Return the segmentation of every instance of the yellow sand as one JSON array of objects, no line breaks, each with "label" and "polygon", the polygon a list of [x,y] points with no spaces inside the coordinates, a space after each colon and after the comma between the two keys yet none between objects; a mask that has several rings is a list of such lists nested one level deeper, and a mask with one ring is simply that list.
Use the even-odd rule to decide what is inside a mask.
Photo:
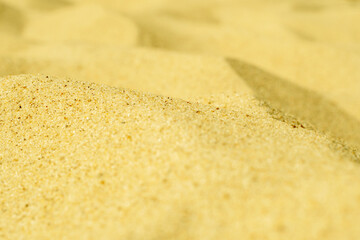
[{"label": "yellow sand", "polygon": [[0,239],[154,239],[225,239],[360,239],[360,59],[360,5],[359,1],[331,0],[308,1],[304,0],[258,0],[254,1],[222,0],[135,0],[0,0]]}]

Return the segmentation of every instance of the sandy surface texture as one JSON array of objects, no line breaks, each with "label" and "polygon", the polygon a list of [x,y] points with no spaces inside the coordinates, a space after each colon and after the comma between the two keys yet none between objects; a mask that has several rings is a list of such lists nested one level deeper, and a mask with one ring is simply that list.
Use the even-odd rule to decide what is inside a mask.
[{"label": "sandy surface texture", "polygon": [[237,0],[0,0],[0,239],[40,240],[45,239],[161,240],[166,239],[186,240],[289,239],[360,239],[360,26],[360,2],[353,0],[259,0],[253,1]]}]

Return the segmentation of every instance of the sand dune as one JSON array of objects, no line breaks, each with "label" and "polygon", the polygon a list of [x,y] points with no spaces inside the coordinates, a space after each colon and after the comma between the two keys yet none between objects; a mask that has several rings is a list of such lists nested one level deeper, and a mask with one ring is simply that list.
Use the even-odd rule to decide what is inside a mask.
[{"label": "sand dune", "polygon": [[112,11],[105,11],[102,7],[95,5],[87,5],[83,6],[61,9],[55,12],[51,12],[47,14],[34,15],[30,20],[24,36],[32,40],[51,42],[71,42],[107,44],[115,43],[120,45],[129,46],[136,44],[137,38],[137,30],[133,23],[125,18],[113,13]]},{"label": "sand dune", "polygon": [[360,235],[360,164],[360,57],[358,21],[360,8],[358,1],[333,0],[312,2],[297,0],[247,1],[219,0],[143,0],[129,1],[103,0],[1,0],[0,5],[0,239],[256,239],[358,239]]},{"label": "sand dune", "polygon": [[30,48],[15,57],[4,61],[8,63],[0,71],[3,76],[8,74],[39,73],[73,78],[84,81],[103,83],[115,87],[125,87],[158,94],[177,97],[189,100],[193,97],[204,96],[229,92],[246,93],[251,91],[226,62],[222,57],[208,57],[147,49],[128,49],[121,47],[110,46],[96,47],[89,45],[44,45],[39,47]]},{"label": "sand dune", "polygon": [[[341,237],[345,226],[349,234],[357,234],[358,211],[348,212],[344,221],[336,217],[343,207],[356,206],[360,192],[356,182],[360,181],[358,163],[354,163],[339,150],[333,149],[330,141],[315,132],[274,120],[258,102],[250,97],[241,97],[236,111],[173,99],[86,83],[39,76],[22,75],[15,77],[8,77],[1,80],[1,103],[7,107],[1,115],[2,130],[1,134],[2,170],[1,174],[3,185],[1,200],[5,209],[2,219],[7,219],[5,237],[13,238],[25,233],[29,238],[47,237],[96,238],[97,234],[103,234],[111,239],[116,236],[126,238],[204,238],[217,239],[221,237],[228,239],[238,235],[274,238],[301,231],[310,222],[314,223],[312,230],[302,233],[299,238],[323,237],[327,234]],[[325,210],[328,217],[322,217]],[[322,208],[331,205],[330,209]]]},{"label": "sand dune", "polygon": [[[162,17],[151,17],[141,22],[144,38],[142,45],[165,49],[188,52],[226,56],[249,62],[307,88],[325,94],[343,108],[360,118],[358,91],[360,87],[358,79],[360,74],[360,56],[356,53],[345,51],[319,43],[310,44],[306,41],[295,38],[291,32],[284,34],[285,29],[271,27],[270,33],[264,32],[263,37],[259,37],[259,30],[239,31],[223,26],[218,27],[211,25],[202,26],[191,23],[172,20]],[[338,84],[339,79],[343,80],[340,88]],[[246,21],[253,21],[256,19],[250,19]],[[309,59],[308,55],[313,56]]]},{"label": "sand dune", "polygon": [[20,33],[23,29],[25,24],[23,15],[14,7],[11,6],[0,2],[0,32],[4,33],[3,32],[11,34],[16,34]]}]

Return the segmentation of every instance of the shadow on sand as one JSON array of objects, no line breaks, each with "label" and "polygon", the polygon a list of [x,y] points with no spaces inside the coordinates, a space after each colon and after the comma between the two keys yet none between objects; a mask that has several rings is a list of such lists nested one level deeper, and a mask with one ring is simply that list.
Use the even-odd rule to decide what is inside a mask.
[{"label": "shadow on sand", "polygon": [[290,113],[300,120],[305,121],[311,124],[317,129],[333,137],[342,139],[350,145],[360,149],[360,122],[356,119],[348,114],[334,103],[314,91],[308,90],[258,68],[245,62],[233,59],[227,59],[227,61],[233,69],[247,84],[254,92],[257,98],[266,102],[273,107],[282,111]]}]

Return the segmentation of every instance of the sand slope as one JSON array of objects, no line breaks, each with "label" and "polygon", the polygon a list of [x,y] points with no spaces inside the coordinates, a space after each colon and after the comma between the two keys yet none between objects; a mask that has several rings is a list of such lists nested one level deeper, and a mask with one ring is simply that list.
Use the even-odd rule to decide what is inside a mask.
[{"label": "sand slope", "polygon": [[101,1],[96,0],[1,0],[0,5],[0,239],[256,239],[360,239],[360,93],[359,27],[355,23],[359,18],[360,5],[357,1],[333,0],[312,2],[297,0],[288,1],[186,0],[180,2],[172,0]]},{"label": "sand slope", "polygon": [[[1,178],[2,236],[11,239],[24,233],[28,238],[63,237],[77,239],[97,239],[98,234],[110,239],[121,237],[127,239],[166,239],[171,238],[190,239],[230,239],[235,236],[257,237],[271,239],[282,237],[301,238],[357,236],[358,232],[357,222],[360,215],[357,206],[360,194],[358,183],[360,179],[358,164],[345,154],[344,149],[337,150],[329,140],[313,131],[273,119],[257,101],[250,97],[240,97],[236,111],[224,108],[208,106],[165,97],[161,97],[81,82],[76,82],[43,76],[22,75],[17,77],[9,77],[1,80],[1,106],[6,106],[1,113]],[[310,222],[313,222],[311,231],[301,232]],[[345,226],[348,233],[342,232]]]}]

